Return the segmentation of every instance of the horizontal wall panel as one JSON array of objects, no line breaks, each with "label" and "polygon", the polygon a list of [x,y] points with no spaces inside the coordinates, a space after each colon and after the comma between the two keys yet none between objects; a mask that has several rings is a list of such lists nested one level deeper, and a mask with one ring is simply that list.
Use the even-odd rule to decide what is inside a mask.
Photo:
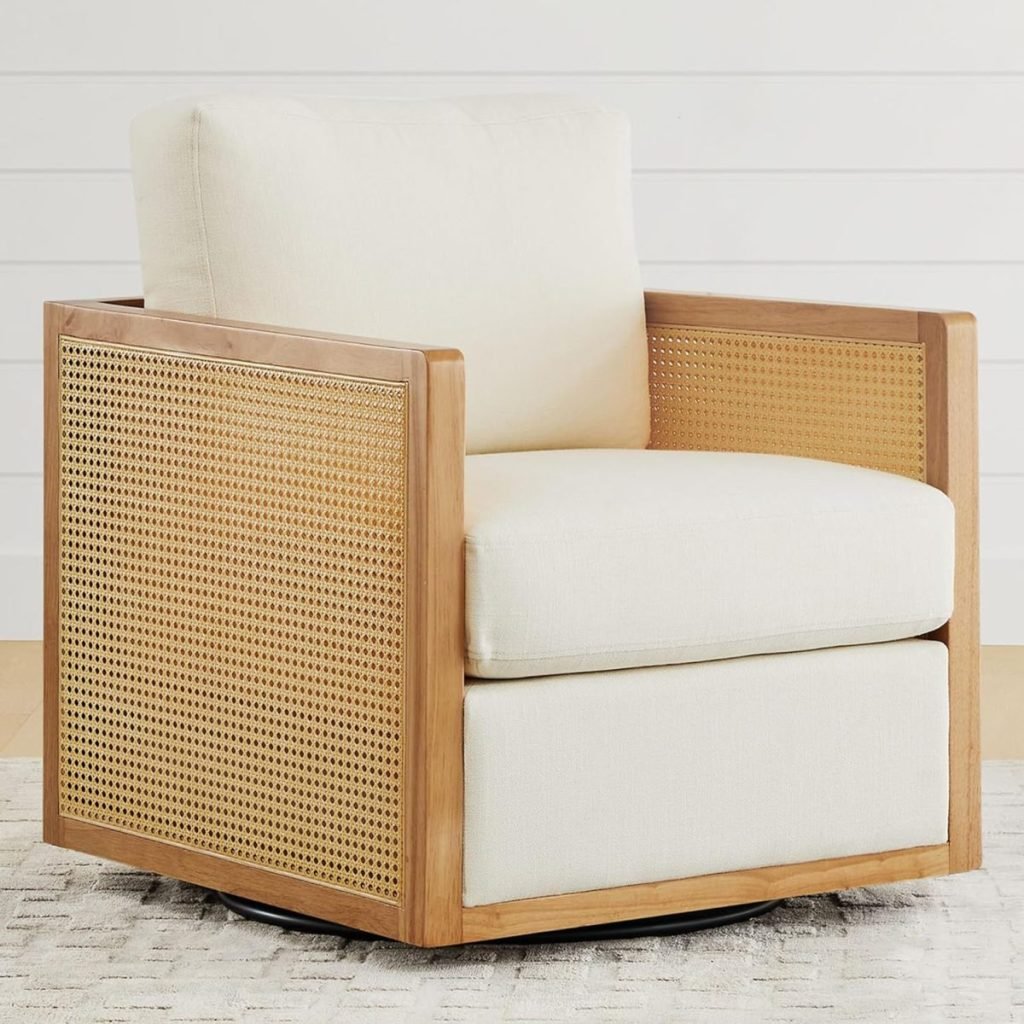
[{"label": "horizontal wall panel", "polygon": [[869,77],[766,77],[692,76],[652,78],[505,76],[225,76],[201,78],[0,78],[0,169],[115,169],[129,166],[128,125],[141,110],[186,95],[203,96],[226,92],[263,92],[280,95],[326,94],[367,97],[394,96],[427,98],[502,92],[572,92],[626,112],[632,124],[634,167],[689,169],[1024,169],[1024,133],[1005,130],[1024,110],[1024,80],[1019,78]]},{"label": "horizontal wall panel", "polygon": [[60,264],[0,265],[0,305],[5,311],[0,333],[0,363],[12,360],[39,360],[42,356],[42,307],[45,300],[57,300],[124,297],[141,294],[140,272],[136,263],[122,264]]},{"label": "horizontal wall panel", "polygon": [[630,4],[529,0],[505,4],[444,0],[418,4],[385,0],[333,3],[328,0],[250,0],[249,4],[213,5],[203,0],[156,4],[127,0],[106,0],[99,6],[74,0],[6,0],[0,46],[0,68],[37,71],[162,69],[179,71],[216,70],[483,71],[802,70],[991,71],[1024,69],[1024,25],[1017,0],[861,0],[857,4],[799,0],[756,2],[680,3],[676,0],[647,0]]},{"label": "horizontal wall panel", "polygon": [[[0,476],[8,474],[38,473],[42,471],[42,368],[40,364],[0,365]],[[5,545],[0,536],[0,549]]]},{"label": "horizontal wall panel", "polygon": [[982,556],[980,568],[981,640],[982,644],[1003,645],[1024,645],[1024,617],[1021,613],[1021,596],[1024,592],[1024,557],[988,558]]},{"label": "horizontal wall panel", "polygon": [[0,235],[0,261],[85,261],[134,260],[138,259],[131,182],[127,174],[54,175],[43,174],[21,174],[0,177],[0,223],[5,226]]},{"label": "horizontal wall panel", "polygon": [[[634,184],[638,247],[641,259],[664,261],[983,261],[1024,260],[1024,174],[757,174],[641,174]],[[0,176],[0,260],[129,260],[137,258],[130,177],[122,173],[58,174],[23,174]]]},{"label": "horizontal wall panel", "polygon": [[980,468],[983,473],[1003,474],[1024,472],[1024,363],[1001,365],[983,365],[979,373],[979,408]]},{"label": "horizontal wall panel", "polygon": [[719,174],[640,176],[634,189],[639,253],[644,260],[757,261],[970,261],[1019,260],[1024,258],[1024,175],[800,174]]}]

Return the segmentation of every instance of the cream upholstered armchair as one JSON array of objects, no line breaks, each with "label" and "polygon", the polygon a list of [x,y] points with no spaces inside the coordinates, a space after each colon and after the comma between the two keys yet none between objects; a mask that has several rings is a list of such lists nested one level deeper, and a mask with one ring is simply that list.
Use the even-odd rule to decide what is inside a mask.
[{"label": "cream upholstered armchair", "polygon": [[627,126],[620,116],[577,100],[532,96],[424,102],[226,97],[169,105],[141,116],[132,133],[145,300],[48,303],[46,325],[46,839],[277,907],[419,945],[440,945],[697,911],[973,868],[980,862],[977,697],[975,341],[970,315],[643,292],[632,241]]}]

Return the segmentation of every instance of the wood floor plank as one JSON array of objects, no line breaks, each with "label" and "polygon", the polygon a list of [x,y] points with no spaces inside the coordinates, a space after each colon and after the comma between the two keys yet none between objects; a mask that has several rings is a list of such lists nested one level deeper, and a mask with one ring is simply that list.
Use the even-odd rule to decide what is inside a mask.
[{"label": "wood floor plank", "polygon": [[[29,713],[9,713],[0,710],[0,757],[15,756],[11,754],[7,754],[6,749],[8,744],[18,732],[29,717]],[[36,754],[31,756],[41,756],[41,748]]]},{"label": "wood floor plank", "polygon": [[988,646],[981,649],[981,709],[982,755],[984,759],[1024,759],[1024,646]]},{"label": "wood floor plank", "polygon": [[42,731],[43,725],[42,708],[40,707],[26,716],[18,728],[4,744],[0,752],[0,757],[12,758],[29,757],[40,757],[42,753]]},{"label": "wood floor plank", "polygon": [[0,646],[0,715],[28,715],[42,705],[42,644],[36,641],[1,641]]}]

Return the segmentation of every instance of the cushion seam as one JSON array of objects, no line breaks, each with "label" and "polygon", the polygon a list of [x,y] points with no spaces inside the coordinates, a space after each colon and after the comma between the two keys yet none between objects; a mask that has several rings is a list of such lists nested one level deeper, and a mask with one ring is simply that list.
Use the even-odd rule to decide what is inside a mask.
[{"label": "cushion seam", "polygon": [[[660,523],[657,531],[645,526],[629,527],[619,527],[601,532],[582,532],[578,529],[525,535],[520,533],[513,541],[496,543],[476,539],[469,532],[465,536],[465,544],[479,550],[505,550],[519,548],[524,541],[545,540],[550,538],[595,539],[642,534],[661,538],[664,534],[664,529],[701,527],[712,525],[753,522],[818,518],[824,516],[865,516],[865,510],[858,508],[829,509],[765,515],[733,516],[726,518],[682,519]],[[918,508],[917,503],[873,506],[870,513],[915,512]]]},{"label": "cushion seam", "polygon": [[487,654],[467,647],[466,658],[478,661],[522,661],[526,662],[559,658],[582,657],[593,654],[635,653],[643,651],[660,652],[692,647],[697,648],[727,642],[737,643],[758,642],[786,637],[840,630],[850,630],[883,626],[901,628],[939,619],[943,622],[948,621],[949,613],[943,612],[936,615],[924,616],[911,620],[894,621],[890,619],[874,620],[852,624],[846,623],[785,630],[781,632],[744,637],[738,636],[723,636],[697,641],[673,641],[659,640],[640,646],[621,646],[598,648],[591,647],[583,650],[514,655],[506,651]]}]

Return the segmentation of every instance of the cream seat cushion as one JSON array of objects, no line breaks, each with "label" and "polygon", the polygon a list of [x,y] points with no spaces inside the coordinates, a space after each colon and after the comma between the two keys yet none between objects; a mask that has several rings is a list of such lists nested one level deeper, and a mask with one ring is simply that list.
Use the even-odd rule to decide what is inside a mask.
[{"label": "cream seat cushion", "polygon": [[633,242],[628,124],[623,116],[578,99],[546,96],[498,96],[439,101],[224,96],[183,101],[146,112],[132,124],[133,171],[146,305],[158,309],[457,348],[464,352],[467,381],[467,445],[470,452],[565,447],[644,447],[648,436],[647,350],[642,287]]},{"label": "cream seat cushion", "polygon": [[668,451],[578,450],[479,455],[466,458],[466,597],[467,673],[494,679],[671,664],[892,640],[923,634],[941,625],[951,615],[954,549],[952,504],[938,489],[901,476],[829,462],[774,455]]},{"label": "cream seat cushion", "polygon": [[466,688],[464,897],[472,905],[942,843],[947,840],[947,651],[940,642],[908,641],[694,664],[526,680],[518,683],[476,682]]}]

